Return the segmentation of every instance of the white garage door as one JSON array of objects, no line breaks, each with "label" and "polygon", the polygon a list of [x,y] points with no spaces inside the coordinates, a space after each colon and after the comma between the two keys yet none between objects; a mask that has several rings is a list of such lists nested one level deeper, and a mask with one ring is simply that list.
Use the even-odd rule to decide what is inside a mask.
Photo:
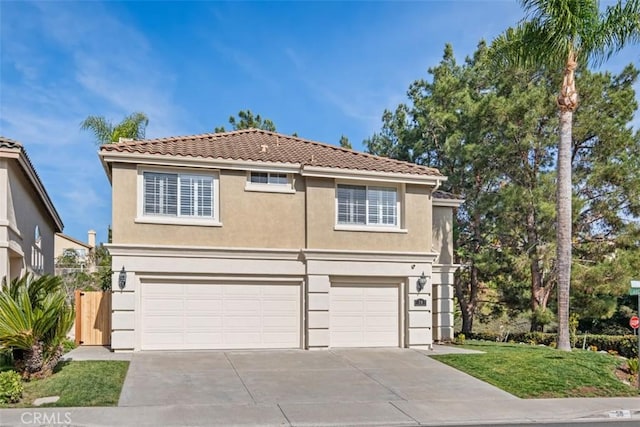
[{"label": "white garage door", "polygon": [[332,286],[330,292],[330,346],[335,347],[399,347],[399,286],[356,286],[350,285],[348,286]]},{"label": "white garage door", "polygon": [[142,305],[141,346],[142,350],[226,349],[300,348],[300,285],[248,284],[188,284],[144,283],[142,287]]}]

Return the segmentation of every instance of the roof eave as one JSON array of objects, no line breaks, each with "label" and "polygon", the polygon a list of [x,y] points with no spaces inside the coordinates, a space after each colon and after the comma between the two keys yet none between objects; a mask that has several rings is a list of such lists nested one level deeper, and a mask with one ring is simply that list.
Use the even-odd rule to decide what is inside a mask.
[{"label": "roof eave", "polygon": [[427,185],[437,187],[443,182],[447,180],[447,176],[437,175],[411,174],[365,170],[319,167],[305,165],[301,169],[301,175],[315,177],[332,178],[355,179],[366,181],[379,181]]},{"label": "roof eave", "polygon": [[462,205],[465,201],[466,200],[460,199],[442,199],[436,198],[434,197],[432,202],[433,206],[440,207],[448,207],[457,208]]},{"label": "roof eave", "polygon": [[439,175],[413,174],[362,170],[358,169],[319,167],[297,163],[275,162],[198,157],[112,151],[100,150],[99,155],[103,166],[111,183],[111,163],[122,163],[182,167],[199,167],[206,168],[280,172],[291,173],[299,173],[303,176],[310,176],[331,178],[354,179],[369,181],[378,181],[421,184],[437,187],[443,182],[447,180],[447,176]]}]

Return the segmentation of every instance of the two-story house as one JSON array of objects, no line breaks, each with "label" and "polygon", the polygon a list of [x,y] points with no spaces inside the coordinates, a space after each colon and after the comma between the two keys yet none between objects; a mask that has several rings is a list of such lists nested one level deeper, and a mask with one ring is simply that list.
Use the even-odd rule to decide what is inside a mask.
[{"label": "two-story house", "polygon": [[446,178],[438,170],[271,132],[251,129],[224,133],[121,142],[102,146],[99,153],[112,187],[112,242],[108,247],[113,258],[112,345],[113,350],[313,348],[342,347],[430,347],[434,340],[453,337],[452,262],[452,211],[461,201],[435,191]]},{"label": "two-story house", "polygon": [[89,230],[87,234],[87,244],[78,239],[62,233],[56,233],[54,241],[54,252],[56,263],[56,267],[55,271],[57,275],[62,275],[82,271],[92,273],[96,271],[95,249],[96,249],[96,230]]},{"label": "two-story house", "polygon": [[0,137],[0,279],[12,280],[28,273],[39,275],[45,273],[54,274],[54,234],[63,230],[62,222],[22,144],[4,137]]}]

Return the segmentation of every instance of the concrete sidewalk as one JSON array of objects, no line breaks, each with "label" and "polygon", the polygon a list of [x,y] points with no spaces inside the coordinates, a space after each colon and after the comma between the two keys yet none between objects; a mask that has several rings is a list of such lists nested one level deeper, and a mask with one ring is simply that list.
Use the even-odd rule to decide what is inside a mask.
[{"label": "concrete sidewalk", "polygon": [[45,425],[102,426],[319,426],[399,426],[492,425],[523,422],[527,423],[584,421],[589,419],[606,421],[625,420],[640,423],[640,403],[637,398],[559,399],[492,401],[423,401],[359,403],[334,403],[246,405],[182,405],[130,407],[5,409],[0,411],[0,426]]}]

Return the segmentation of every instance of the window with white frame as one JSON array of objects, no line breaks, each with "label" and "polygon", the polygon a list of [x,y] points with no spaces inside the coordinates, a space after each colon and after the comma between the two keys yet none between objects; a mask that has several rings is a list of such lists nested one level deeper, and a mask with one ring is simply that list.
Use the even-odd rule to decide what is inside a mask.
[{"label": "window with white frame", "polygon": [[288,177],[286,173],[260,172],[250,172],[250,182],[253,184],[260,184],[283,185],[289,185],[289,181]]},{"label": "window with white frame", "polygon": [[398,205],[397,188],[393,187],[385,187],[358,185],[349,185],[339,184],[337,187],[337,222],[341,225],[363,225],[395,227],[399,225],[398,214]]},{"label": "window with white frame", "polygon": [[247,179],[245,187],[246,191],[266,192],[277,193],[287,193],[292,194],[296,192],[293,186],[293,174],[281,172],[247,171]]},{"label": "window with white frame", "polygon": [[206,175],[158,172],[143,172],[143,216],[155,216],[178,217],[210,219],[214,217],[214,182],[216,178],[211,175]]}]

